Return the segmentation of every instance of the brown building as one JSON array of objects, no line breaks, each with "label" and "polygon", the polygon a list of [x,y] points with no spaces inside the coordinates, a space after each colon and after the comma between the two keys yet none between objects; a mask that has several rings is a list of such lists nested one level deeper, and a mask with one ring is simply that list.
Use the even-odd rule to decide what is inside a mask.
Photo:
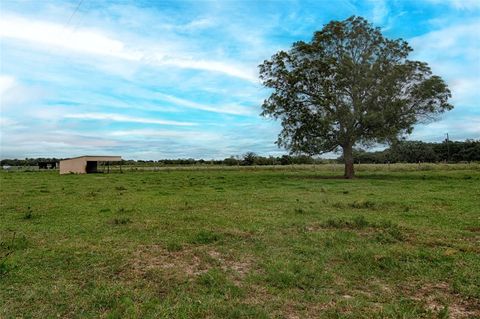
[{"label": "brown building", "polygon": [[121,156],[83,156],[62,160],[60,162],[60,174],[65,174],[74,173],[79,174],[90,173],[94,173],[98,171],[99,162],[108,165],[112,162],[118,162],[122,161]]}]

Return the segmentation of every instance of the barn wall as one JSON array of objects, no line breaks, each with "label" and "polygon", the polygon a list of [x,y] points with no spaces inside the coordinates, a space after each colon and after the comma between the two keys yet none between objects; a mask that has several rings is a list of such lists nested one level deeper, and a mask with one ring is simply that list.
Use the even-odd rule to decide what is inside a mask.
[{"label": "barn wall", "polygon": [[60,174],[64,174],[75,173],[79,174],[86,173],[86,162],[85,158],[74,158],[76,159],[64,160],[60,161]]},{"label": "barn wall", "polygon": [[121,161],[121,157],[119,156],[85,156],[84,158],[89,161],[105,162],[109,162]]}]

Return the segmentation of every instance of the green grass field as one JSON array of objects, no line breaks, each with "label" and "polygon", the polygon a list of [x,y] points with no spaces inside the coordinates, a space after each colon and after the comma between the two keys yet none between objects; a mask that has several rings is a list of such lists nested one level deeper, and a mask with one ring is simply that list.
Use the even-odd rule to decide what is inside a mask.
[{"label": "green grass field", "polygon": [[180,170],[61,176],[56,172],[0,172],[0,318],[24,317],[33,318],[309,318],[480,318],[480,170],[478,165],[452,166],[425,166],[421,171],[415,166],[364,166],[360,167],[357,180],[333,179],[333,171],[320,168]]}]

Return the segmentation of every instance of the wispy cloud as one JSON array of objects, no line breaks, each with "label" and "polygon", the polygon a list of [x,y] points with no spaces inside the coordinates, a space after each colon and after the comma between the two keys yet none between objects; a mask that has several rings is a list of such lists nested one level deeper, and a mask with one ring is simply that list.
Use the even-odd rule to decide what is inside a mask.
[{"label": "wispy cloud", "polygon": [[414,49],[414,58],[421,60],[428,61],[432,67],[434,72],[445,78],[450,86],[453,96],[453,101],[463,107],[478,108],[479,94],[476,88],[480,87],[480,32],[480,22],[477,20],[452,26],[448,26],[441,29],[432,31],[420,36],[414,38],[409,41]]},{"label": "wispy cloud", "polygon": [[91,54],[101,55],[135,61],[141,59],[141,54],[132,50],[127,50],[123,42],[110,38],[100,32],[92,30],[74,30],[59,24],[21,18],[16,16],[3,14],[0,23],[0,37],[17,39],[18,40],[32,42],[47,46],[50,50],[52,46],[58,48]]},{"label": "wispy cloud", "polygon": [[0,75],[0,96],[2,96],[10,90],[15,86],[15,81],[14,77],[6,75]]},{"label": "wispy cloud", "polygon": [[459,10],[476,10],[480,9],[480,1],[476,0],[426,0],[436,5],[447,5]]},{"label": "wispy cloud", "polygon": [[155,93],[154,96],[171,103],[185,107],[195,109],[212,112],[240,115],[253,115],[253,109],[237,105],[231,105],[209,106],[198,103],[185,99],[176,97],[171,95],[160,93]]},{"label": "wispy cloud", "polygon": [[219,134],[212,133],[203,131],[189,131],[167,130],[141,129],[134,129],[132,130],[124,130],[108,132],[106,136],[116,137],[139,138],[137,137],[148,138],[162,138],[189,139],[202,140],[206,142],[219,137]]},{"label": "wispy cloud", "polygon": [[369,0],[373,7],[372,18],[372,22],[377,25],[382,25],[389,16],[389,12],[386,1],[384,0]]},{"label": "wispy cloud", "polygon": [[[258,82],[256,74],[237,65],[233,62],[229,63],[220,61],[201,59],[187,56],[182,56],[182,52],[164,52],[156,50],[151,51],[150,47],[136,47],[132,45],[128,45],[122,41],[113,38],[106,35],[101,31],[97,30],[67,28],[62,24],[27,19],[13,15],[9,15],[3,14],[0,23],[0,37],[7,38],[11,38],[22,41],[26,41],[45,45],[49,48],[53,47],[65,50],[74,51],[78,53],[83,53],[115,58],[155,66],[171,66],[180,68],[195,69],[221,73],[253,82]],[[57,54],[62,52],[55,51]]]},{"label": "wispy cloud", "polygon": [[15,77],[8,75],[4,74],[0,74],[0,109],[4,112],[17,106],[30,102],[35,101],[39,101],[45,97],[45,93],[40,88],[30,85],[25,85],[20,83]]},{"label": "wispy cloud", "polygon": [[84,120],[112,121],[119,122],[129,122],[134,123],[153,124],[164,125],[183,126],[192,126],[196,125],[195,123],[174,121],[166,120],[145,118],[123,115],[119,114],[99,113],[75,113],[73,114],[66,114],[62,116],[64,118]]}]

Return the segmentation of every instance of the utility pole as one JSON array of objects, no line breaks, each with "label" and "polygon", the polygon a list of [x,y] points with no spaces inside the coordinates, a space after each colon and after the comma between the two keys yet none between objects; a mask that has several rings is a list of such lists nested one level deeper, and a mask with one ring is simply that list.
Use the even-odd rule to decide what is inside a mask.
[{"label": "utility pole", "polygon": [[446,137],[447,149],[447,163],[448,163],[450,158],[449,143],[449,135],[450,134],[446,133]]}]

